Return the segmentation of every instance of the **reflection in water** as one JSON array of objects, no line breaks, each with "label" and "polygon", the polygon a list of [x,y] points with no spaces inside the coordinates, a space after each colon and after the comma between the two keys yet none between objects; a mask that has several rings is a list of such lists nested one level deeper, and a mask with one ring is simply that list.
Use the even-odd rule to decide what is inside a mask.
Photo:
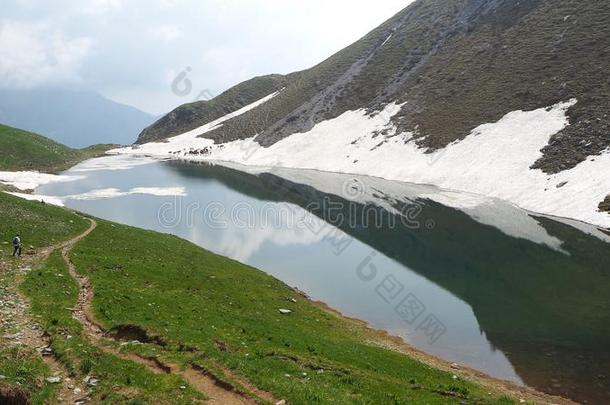
[{"label": "reflection in water", "polygon": [[[165,162],[133,167],[122,173],[107,171],[89,171],[85,180],[42,187],[38,193],[58,196],[76,195],[110,187],[127,190],[137,187],[184,187],[187,195],[181,198],[135,195],[105,200],[66,200],[68,206],[116,221],[180,235],[204,247],[254,265],[342,311],[398,335],[419,348],[452,361],[467,364],[491,374],[579,400],[601,403],[610,401],[607,371],[610,367],[610,249],[602,233],[591,227],[586,233],[552,219],[529,214],[512,206],[476,196],[446,192],[430,187],[404,184],[371,178],[285,169],[247,173],[226,167]],[[163,203],[172,205],[176,214],[171,229],[157,218]],[[446,331],[435,341],[423,321],[435,318]],[[293,217],[281,215],[262,225],[261,214],[271,205],[276,211],[291,212]],[[233,208],[245,202],[254,216],[234,216]],[[382,217],[382,226],[371,226]]]}]

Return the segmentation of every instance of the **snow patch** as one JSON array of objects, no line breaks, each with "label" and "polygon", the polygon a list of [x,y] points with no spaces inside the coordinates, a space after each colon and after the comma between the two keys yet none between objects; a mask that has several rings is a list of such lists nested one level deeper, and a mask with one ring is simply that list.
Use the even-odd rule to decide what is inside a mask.
[{"label": "snow patch", "polygon": [[[570,100],[550,107],[529,111],[514,111],[507,114],[497,122],[484,124],[476,128],[467,137],[433,153],[427,153],[416,144],[411,133],[396,133],[396,128],[390,124],[390,118],[400,110],[400,104],[393,103],[377,114],[371,116],[365,110],[349,111],[336,118],[319,123],[308,132],[294,134],[265,149],[252,138],[219,145],[196,136],[215,128],[232,116],[227,116],[185,134],[172,138],[166,143],[143,144],[139,149],[126,148],[113,151],[119,154],[142,154],[160,158],[178,158],[196,161],[227,161],[256,166],[298,168],[376,176],[391,180],[433,185],[449,190],[468,192],[511,202],[527,210],[554,216],[570,218],[610,228],[610,215],[598,211],[598,205],[610,191],[610,151],[588,159],[570,170],[551,175],[530,168],[542,155],[541,149],[548,144],[551,137],[570,124],[565,111],[577,102]],[[207,148],[205,154],[192,156],[189,152],[195,148]],[[547,242],[556,243],[544,237]]]},{"label": "snow patch", "polygon": [[33,190],[41,185],[59,182],[66,182],[79,180],[85,177],[81,176],[74,176],[58,175],[35,172],[36,171],[19,171],[17,172],[0,172],[0,183],[10,185],[20,190],[25,191]]},{"label": "snow patch", "polygon": [[137,187],[125,192],[115,188],[111,188],[95,190],[86,193],[63,196],[51,196],[31,194],[9,192],[7,193],[17,197],[32,201],[39,201],[58,206],[65,206],[65,200],[83,200],[87,201],[105,199],[115,198],[133,195],[172,196],[187,196],[186,191],[184,187]]},{"label": "snow patch", "polygon": [[128,191],[121,191],[115,188],[111,188],[95,190],[85,193],[73,195],[69,195],[61,198],[65,200],[67,199],[76,200],[93,200],[114,198],[132,195],[142,195],[165,196],[186,196],[186,191],[184,187],[136,187],[138,188],[133,188]]},{"label": "snow patch", "polygon": [[8,192],[8,194],[27,200],[32,201],[36,201],[57,206],[63,207],[64,203],[61,197],[50,196],[21,193],[12,192]]},{"label": "snow patch", "polygon": [[124,155],[113,155],[111,156],[106,156],[92,159],[82,162],[70,169],[71,172],[83,172],[107,170],[126,170],[138,166],[144,165],[155,162],[157,160],[150,158],[136,158],[132,156]]},{"label": "snow patch", "polygon": [[199,136],[218,128],[225,122],[243,114],[267,102],[279,94],[284,89],[282,89],[236,111],[195,129],[178,136],[168,139],[163,142],[154,142],[142,145],[136,145],[125,148],[121,148],[108,151],[107,153],[118,155],[129,154],[139,156],[146,156],[171,158],[177,156],[171,152],[179,151],[185,155],[189,150],[208,147],[214,144],[210,139],[200,138]]}]

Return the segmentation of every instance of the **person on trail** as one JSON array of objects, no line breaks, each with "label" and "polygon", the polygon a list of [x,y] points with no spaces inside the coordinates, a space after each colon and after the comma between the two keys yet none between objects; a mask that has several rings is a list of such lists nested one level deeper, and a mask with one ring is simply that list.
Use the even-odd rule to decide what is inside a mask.
[{"label": "person on trail", "polygon": [[21,257],[22,246],[21,239],[19,234],[17,234],[13,240],[13,248],[14,246],[13,256],[14,258],[17,254],[18,257]]}]

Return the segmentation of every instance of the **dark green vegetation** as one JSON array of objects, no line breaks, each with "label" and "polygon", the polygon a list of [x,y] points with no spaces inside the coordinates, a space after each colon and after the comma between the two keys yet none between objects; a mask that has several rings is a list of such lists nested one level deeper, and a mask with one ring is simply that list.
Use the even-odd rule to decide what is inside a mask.
[{"label": "dark green vegetation", "polygon": [[227,114],[238,110],[282,88],[287,81],[286,77],[279,75],[270,75],[268,76],[258,77],[242,83],[228,90],[212,100],[198,101],[180,106],[169,113],[144,130],[139,136],[137,143],[145,143],[159,140],[174,136],[194,129],[204,124],[215,120]]},{"label": "dark green vegetation", "polygon": [[79,162],[87,159],[102,155],[114,145],[97,145],[82,149],[73,149],[53,141],[43,136],[0,124],[0,170],[10,171],[27,170],[34,170],[53,173],[67,169]]},{"label": "dark green vegetation", "polygon": [[[334,403],[338,404],[367,403],[451,403],[460,398],[474,402],[493,402],[484,390],[461,380],[453,380],[451,374],[434,370],[403,355],[366,343],[371,338],[362,327],[315,306],[278,281],[254,269],[208,252],[177,238],[100,221],[93,234],[77,245],[72,256],[76,266],[91,280],[95,290],[95,314],[111,331],[136,326],[165,344],[150,344],[137,348],[209,370],[231,369],[231,373],[243,376],[260,388],[296,404]],[[287,316],[280,315],[279,308],[287,308],[295,311]]]},{"label": "dark green vegetation", "polygon": [[[537,109],[575,98],[579,102],[568,111],[571,125],[553,137],[543,156],[534,166],[550,173],[572,168],[588,156],[599,154],[610,145],[610,79],[606,72],[610,62],[610,8],[603,1],[551,0],[455,0],[418,0],[357,42],[310,69],[285,76],[285,90],[272,100],[205,135],[219,142],[259,135],[257,141],[266,147],[293,133],[307,130],[320,121],[336,117],[348,110],[364,108],[374,111],[391,102],[407,102],[392,121],[402,130],[415,132],[420,145],[431,150],[438,149],[466,136],[480,124],[497,121],[510,111]],[[189,128],[207,123],[209,116],[189,123]],[[161,131],[158,135],[169,136],[176,132]],[[242,84],[230,90],[237,92]]]},{"label": "dark green vegetation", "polygon": [[73,149],[55,142],[43,136],[0,124],[0,170],[6,171],[35,170],[45,172],[58,172],[68,168],[83,160],[101,155],[113,145],[97,145],[83,149]]}]

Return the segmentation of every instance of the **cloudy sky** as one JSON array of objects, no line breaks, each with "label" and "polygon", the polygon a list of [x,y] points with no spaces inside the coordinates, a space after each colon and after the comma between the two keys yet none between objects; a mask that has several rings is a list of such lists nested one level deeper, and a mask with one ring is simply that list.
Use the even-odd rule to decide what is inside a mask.
[{"label": "cloudy sky", "polygon": [[[412,0],[331,0],[56,0],[52,1],[26,0],[2,0],[2,12],[0,18],[0,88],[34,88],[44,86],[59,86],[95,90],[112,99],[132,105],[151,113],[160,114],[203,93],[214,95],[237,83],[257,75],[272,73],[285,73],[310,67],[359,38],[406,6]],[[181,72],[186,72],[193,89],[188,95],[178,96],[172,89],[172,83]]]}]

